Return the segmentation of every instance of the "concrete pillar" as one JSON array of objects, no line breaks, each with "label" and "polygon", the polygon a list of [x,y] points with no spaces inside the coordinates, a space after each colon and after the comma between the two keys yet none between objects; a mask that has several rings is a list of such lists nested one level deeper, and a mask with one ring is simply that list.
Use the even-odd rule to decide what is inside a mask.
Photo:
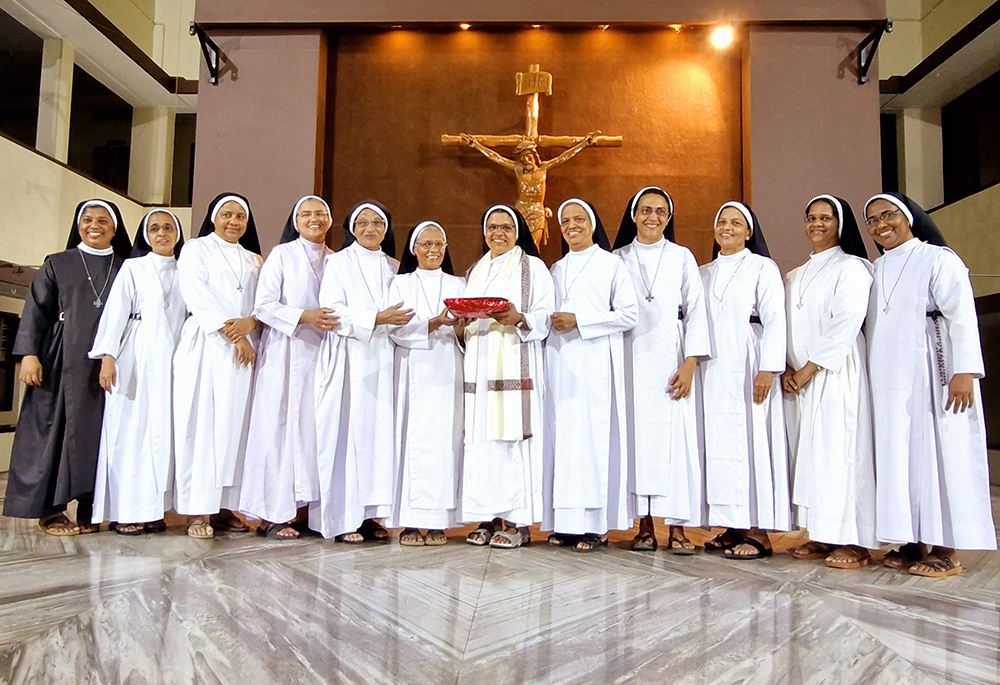
[{"label": "concrete pillar", "polygon": [[172,178],[174,135],[175,111],[167,108],[134,108],[133,115],[130,155],[128,194],[143,203],[165,205],[170,203]]},{"label": "concrete pillar", "polygon": [[70,122],[75,51],[74,45],[63,39],[53,38],[44,40],[40,89],[38,122],[36,137],[36,149],[64,163],[68,161]]},{"label": "concrete pillar", "polygon": [[900,190],[926,209],[930,209],[943,204],[944,198],[941,112],[939,108],[906,109],[897,116],[897,141]]}]

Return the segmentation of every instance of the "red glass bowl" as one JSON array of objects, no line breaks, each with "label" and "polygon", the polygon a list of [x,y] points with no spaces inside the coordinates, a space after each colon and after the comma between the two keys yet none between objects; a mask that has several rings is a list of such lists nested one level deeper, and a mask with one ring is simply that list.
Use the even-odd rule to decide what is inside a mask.
[{"label": "red glass bowl", "polygon": [[449,311],[455,316],[461,318],[489,318],[490,314],[497,313],[505,310],[511,305],[510,301],[504,298],[488,297],[480,297],[476,298],[446,298],[444,302]]}]

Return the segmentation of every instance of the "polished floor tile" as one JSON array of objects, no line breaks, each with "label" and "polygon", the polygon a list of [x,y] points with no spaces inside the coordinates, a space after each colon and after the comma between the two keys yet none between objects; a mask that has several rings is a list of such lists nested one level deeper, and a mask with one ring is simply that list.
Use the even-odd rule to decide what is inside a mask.
[{"label": "polished floor tile", "polygon": [[[517,550],[476,548],[463,544],[464,531],[452,531],[448,546],[406,549],[395,543],[351,546],[309,537],[294,541],[265,540],[249,534],[225,534],[212,541],[190,540],[178,524],[162,535],[126,537],[108,533],[67,538],[48,537],[31,521],[0,518],[0,683],[470,683],[839,683],[1000,683],[1000,557],[991,553],[963,553],[966,574],[943,580],[922,579],[878,566],[846,572],[779,553],[802,540],[798,533],[775,536],[776,556],[762,561],[734,562],[703,553],[690,557],[628,551],[629,532],[613,535],[611,547],[588,555],[546,546],[537,530],[533,546]],[[710,532],[689,531],[699,545]],[[994,507],[1000,510],[1000,491],[994,491]]]}]

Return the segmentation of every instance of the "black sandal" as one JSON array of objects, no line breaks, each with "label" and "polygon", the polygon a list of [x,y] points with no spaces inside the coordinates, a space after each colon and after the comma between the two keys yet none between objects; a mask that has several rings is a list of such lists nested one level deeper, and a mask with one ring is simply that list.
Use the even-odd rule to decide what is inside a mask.
[{"label": "black sandal", "polygon": [[588,553],[593,552],[602,547],[607,546],[608,542],[607,538],[592,534],[586,534],[580,538],[577,544],[582,543],[588,544],[590,548],[582,548],[578,546],[574,547],[574,551],[582,553]]},{"label": "black sandal", "polygon": [[373,519],[366,519],[356,531],[361,534],[365,541],[387,542],[389,538],[389,534],[387,529]]},{"label": "black sandal", "polygon": [[[128,524],[123,524],[116,522],[109,523],[109,531],[112,531],[120,535],[127,536],[137,536],[142,535],[145,531],[145,524],[140,523]],[[122,530],[122,526],[137,527],[133,530]]]},{"label": "black sandal", "polygon": [[714,538],[705,542],[704,547],[705,551],[710,553],[719,552],[724,552],[731,549],[744,541],[744,536],[732,528],[728,529]]},{"label": "black sandal", "polygon": [[[763,543],[751,537],[745,537],[741,542],[729,549],[725,550],[724,555],[726,559],[747,560],[754,560],[772,556],[774,549],[765,547]],[[756,553],[749,555],[744,555],[736,554],[734,550],[740,544],[746,544],[756,549]]]},{"label": "black sandal", "polygon": [[291,525],[284,523],[276,523],[262,522],[256,529],[256,535],[267,538],[282,540],[296,540],[299,536],[297,530],[295,535],[291,536],[279,535],[280,532],[287,529],[294,530]]},{"label": "black sandal", "polygon": [[547,543],[549,546],[558,547],[575,547],[580,538],[578,535],[572,535],[553,533],[548,536]]},{"label": "black sandal", "polygon": [[658,541],[653,533],[645,531],[640,531],[633,539],[631,543],[631,551],[656,551],[658,548]]}]

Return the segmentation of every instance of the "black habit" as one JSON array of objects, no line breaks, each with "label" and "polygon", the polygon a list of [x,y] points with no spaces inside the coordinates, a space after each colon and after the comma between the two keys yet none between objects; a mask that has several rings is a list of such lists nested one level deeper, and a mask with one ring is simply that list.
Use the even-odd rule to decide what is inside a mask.
[{"label": "black habit", "polygon": [[[35,355],[42,364],[42,385],[27,387],[14,439],[3,514],[10,517],[39,518],[62,510],[74,499],[89,500],[94,492],[104,406],[104,392],[99,384],[101,361],[88,359],[103,308],[95,306],[95,292],[88,278],[88,268],[102,303],[106,300],[124,257],[115,253],[107,256],[92,255],[74,247],[48,257],[33,279],[25,304],[13,350],[14,356]],[[125,231],[118,217],[118,231]]]}]

